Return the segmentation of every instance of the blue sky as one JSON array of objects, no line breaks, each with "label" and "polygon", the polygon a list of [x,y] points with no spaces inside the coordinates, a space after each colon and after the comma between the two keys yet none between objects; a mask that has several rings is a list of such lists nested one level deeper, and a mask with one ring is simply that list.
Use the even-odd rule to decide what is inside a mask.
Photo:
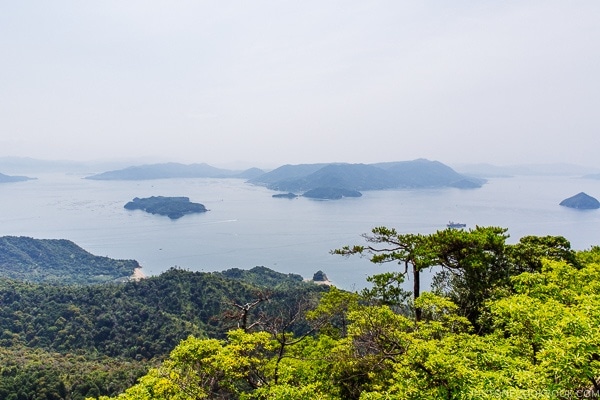
[{"label": "blue sky", "polygon": [[567,162],[599,167],[598,144],[600,97],[600,2],[594,1],[253,1],[26,1],[0,3],[0,44],[3,54],[0,66],[0,156],[24,156],[37,158],[82,160],[137,158],[214,164],[245,163],[258,166],[318,162],[374,162],[427,158],[449,163],[482,162],[497,164]]}]

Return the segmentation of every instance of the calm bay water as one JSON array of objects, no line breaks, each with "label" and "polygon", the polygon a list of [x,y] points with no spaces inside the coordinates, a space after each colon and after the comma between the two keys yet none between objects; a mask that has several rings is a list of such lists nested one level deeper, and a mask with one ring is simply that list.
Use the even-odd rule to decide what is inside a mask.
[{"label": "calm bay water", "polygon": [[[69,239],[93,254],[123,259],[135,259],[142,264],[145,275],[156,275],[174,266],[195,271],[214,271],[235,267],[247,269],[260,265],[282,272],[297,273],[309,279],[318,270],[323,270],[335,284],[346,289],[365,287],[365,276],[395,267],[391,265],[377,266],[363,258],[334,256],[329,251],[347,244],[364,244],[361,235],[376,226],[394,227],[401,233],[431,233],[444,228],[449,220],[466,223],[468,227],[493,225],[508,228],[512,243],[525,235],[561,235],[566,237],[575,249],[586,249],[593,245],[600,245],[600,210],[580,211],[557,206],[561,200],[583,191],[600,199],[600,181],[566,177],[520,177],[491,179],[483,188],[474,190],[442,189],[379,191],[363,192],[363,197],[333,201],[319,201],[301,198],[291,200],[271,198],[274,192],[233,179],[184,179],[137,181],[85,181],[79,175],[39,175],[38,180],[0,185],[0,235],[6,235]],[[178,220],[123,209],[123,205],[135,197],[148,197],[153,195],[186,196],[192,201],[204,204],[210,212],[186,216]]]}]

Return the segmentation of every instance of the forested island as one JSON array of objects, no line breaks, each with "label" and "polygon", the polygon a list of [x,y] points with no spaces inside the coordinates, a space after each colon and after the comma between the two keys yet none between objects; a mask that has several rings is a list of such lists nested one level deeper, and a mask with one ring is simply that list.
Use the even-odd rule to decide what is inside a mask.
[{"label": "forested island", "polygon": [[341,199],[345,197],[360,197],[363,195],[361,193],[355,190],[331,187],[322,187],[309,190],[303,194],[304,197],[316,199],[333,200]]},{"label": "forested island", "polygon": [[286,193],[281,193],[272,195],[273,198],[281,198],[294,199],[298,197],[298,195],[290,192]]},{"label": "forested island", "polygon": [[[432,398],[490,399],[594,397],[600,393],[600,285],[600,246],[575,252],[566,238],[554,236],[526,236],[509,245],[507,229],[496,227],[477,227],[473,229],[444,229],[428,235],[399,233],[393,228],[379,227],[364,236],[365,242],[332,249],[333,256],[366,256],[375,264],[389,263],[387,270],[375,266],[367,288],[356,293],[305,281],[298,275],[281,274],[259,266],[250,270],[233,269],[219,273],[201,273],[172,269],[158,276],[135,281],[90,285],[31,284],[19,279],[0,278],[0,366],[0,398],[13,399],[194,399],[210,398],[249,399],[413,399]],[[421,275],[435,266],[433,287],[421,287]]]},{"label": "forested island", "polygon": [[131,201],[125,204],[123,208],[130,210],[142,210],[149,213],[167,216],[171,219],[178,219],[186,215],[196,213],[203,213],[208,211],[203,204],[191,202],[188,197],[177,197],[153,196],[148,198],[135,198]]},{"label": "forested island", "polygon": [[596,209],[600,208],[600,202],[595,198],[583,192],[581,192],[560,202],[559,205],[571,208],[585,210]]}]

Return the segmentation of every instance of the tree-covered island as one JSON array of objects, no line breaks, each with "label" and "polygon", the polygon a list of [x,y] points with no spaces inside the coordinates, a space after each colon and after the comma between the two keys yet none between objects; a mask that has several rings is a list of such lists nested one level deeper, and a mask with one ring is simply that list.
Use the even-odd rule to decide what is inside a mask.
[{"label": "tree-covered island", "polygon": [[203,213],[208,211],[203,204],[191,202],[188,197],[175,197],[154,196],[147,198],[135,198],[131,201],[125,204],[123,208],[130,210],[142,210],[152,214],[167,216],[171,219],[177,219],[183,217],[184,215],[196,213]]}]

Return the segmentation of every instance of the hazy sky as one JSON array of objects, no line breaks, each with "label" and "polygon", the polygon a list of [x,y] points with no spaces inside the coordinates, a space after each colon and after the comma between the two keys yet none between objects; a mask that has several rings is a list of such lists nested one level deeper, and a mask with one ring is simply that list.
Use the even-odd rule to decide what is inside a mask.
[{"label": "hazy sky", "polygon": [[566,162],[600,167],[600,0],[528,1],[375,1],[309,1],[141,1],[18,1],[0,0],[0,156],[25,156],[37,158],[78,160],[135,157],[151,157],[187,163],[202,162],[218,165],[242,161],[255,165],[322,162],[375,162],[425,158],[447,162],[487,162],[496,164]]}]

